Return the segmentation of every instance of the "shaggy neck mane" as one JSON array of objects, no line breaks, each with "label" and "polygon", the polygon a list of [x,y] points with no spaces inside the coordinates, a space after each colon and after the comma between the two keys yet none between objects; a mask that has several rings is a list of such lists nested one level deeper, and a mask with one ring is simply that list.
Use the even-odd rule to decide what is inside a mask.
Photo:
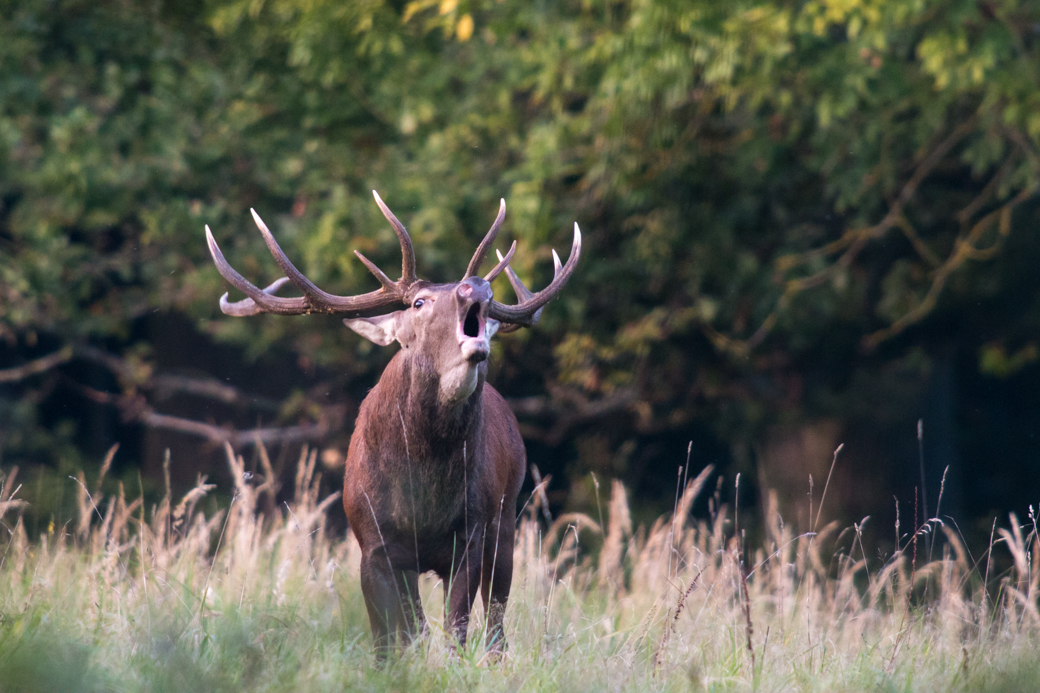
[{"label": "shaggy neck mane", "polygon": [[407,445],[406,454],[416,463],[453,461],[456,457],[462,460],[463,444],[473,440],[481,422],[481,402],[486,366],[482,363],[478,368],[478,384],[471,397],[456,403],[442,403],[439,398],[439,377],[432,363],[418,352],[401,350],[392,358],[385,371],[379,386],[384,388],[380,417],[387,428],[407,435],[402,439]]}]

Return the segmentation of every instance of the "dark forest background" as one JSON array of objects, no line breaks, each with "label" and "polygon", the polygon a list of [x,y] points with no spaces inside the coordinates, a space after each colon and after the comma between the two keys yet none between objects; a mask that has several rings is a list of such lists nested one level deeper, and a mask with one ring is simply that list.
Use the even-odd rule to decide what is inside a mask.
[{"label": "dark forest background", "polygon": [[[202,226],[209,224],[232,264],[261,286],[280,276],[247,212],[255,206],[298,267],[325,289],[346,295],[374,289],[375,282],[351,252],[357,248],[386,269],[399,263],[397,243],[370,196],[375,188],[413,233],[421,277],[456,280],[504,197],[509,207],[500,248],[519,243],[513,266],[530,287],[552,278],[551,246],[565,253],[574,220],[584,229],[585,250],[578,272],[536,328],[497,338],[490,381],[508,397],[522,424],[531,462],[550,475],[552,508],[595,509],[597,480],[621,478],[642,520],[672,507],[677,467],[717,465],[719,496],[732,501],[738,472],[741,507],[754,508],[772,487],[789,522],[806,526],[811,474],[816,505],[837,446],[843,443],[827,499],[826,516],[869,523],[876,537],[889,538],[897,506],[912,518],[915,489],[931,514],[951,515],[968,536],[987,534],[993,513],[1019,512],[1040,498],[1040,4],[1019,1],[817,0],[812,2],[384,0],[0,1],[0,467],[21,466],[30,527],[68,514],[76,469],[97,469],[110,445],[121,443],[109,483],[161,493],[166,449],[173,486],[183,490],[201,473],[226,482],[223,441],[254,455],[257,439],[288,469],[303,445],[319,446],[329,486],[335,486],[358,404],[394,350],[373,348],[329,316],[226,318],[216,305],[226,287],[207,255]],[[499,300],[515,300],[503,281]]]}]

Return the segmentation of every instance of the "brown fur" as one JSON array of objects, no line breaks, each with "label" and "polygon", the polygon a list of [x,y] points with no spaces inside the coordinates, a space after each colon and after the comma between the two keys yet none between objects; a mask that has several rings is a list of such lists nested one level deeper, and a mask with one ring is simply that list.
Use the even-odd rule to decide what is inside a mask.
[{"label": "brown fur", "polygon": [[[444,581],[448,624],[460,643],[465,644],[470,611],[479,585],[488,617],[487,642],[491,648],[504,648],[502,620],[511,582],[516,503],[527,463],[516,419],[499,392],[486,383],[487,361],[477,364],[477,386],[469,397],[459,402],[442,403],[439,397],[439,356],[417,342],[396,353],[377,384],[362,403],[347,457],[343,499],[349,523],[362,549],[362,586],[378,651],[393,649],[398,633],[407,641],[424,629],[424,618],[417,591],[417,574],[432,570]],[[433,288],[450,296],[456,285]]]}]

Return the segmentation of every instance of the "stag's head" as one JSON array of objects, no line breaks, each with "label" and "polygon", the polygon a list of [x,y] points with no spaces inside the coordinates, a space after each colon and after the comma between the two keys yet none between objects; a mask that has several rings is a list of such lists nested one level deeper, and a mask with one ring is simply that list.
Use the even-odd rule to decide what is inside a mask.
[{"label": "stag's head", "polygon": [[[456,401],[468,397],[476,386],[478,366],[488,358],[491,338],[499,331],[505,332],[536,324],[544,306],[558,293],[574,271],[581,253],[581,233],[575,223],[572,249],[565,265],[553,250],[554,280],[543,290],[532,294],[508,265],[516,249],[515,241],[505,256],[496,251],[499,262],[483,277],[476,275],[499,231],[505,215],[505,201],[501,201],[497,218],[475,252],[461,281],[437,285],[416,278],[413,247],[405,228],[373,190],[374,198],[398,237],[402,252],[402,276],[395,282],[355,249],[355,254],[381,284],[381,289],[357,296],[339,296],[323,292],[291,264],[256,211],[250,211],[268,247],[285,276],[262,290],[249,282],[227,263],[207,225],[206,232],[208,247],[220,274],[248,297],[231,303],[226,292],[220,299],[221,310],[227,315],[242,316],[269,313],[288,315],[330,313],[346,315],[345,324],[360,335],[383,347],[396,341],[417,358],[422,358],[440,376],[442,398]],[[492,299],[491,281],[504,272],[520,300],[517,305],[505,305]],[[298,287],[304,296],[283,298],[275,294],[288,282]],[[384,312],[388,307],[404,305],[400,310]]]}]

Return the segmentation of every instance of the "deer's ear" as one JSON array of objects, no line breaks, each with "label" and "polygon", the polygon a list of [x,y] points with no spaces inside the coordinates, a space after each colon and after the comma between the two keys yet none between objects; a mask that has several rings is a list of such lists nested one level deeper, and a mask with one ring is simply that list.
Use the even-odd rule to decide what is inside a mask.
[{"label": "deer's ear", "polygon": [[485,328],[485,334],[488,340],[489,340],[496,334],[502,324],[499,321],[492,318],[489,318],[486,323]]},{"label": "deer's ear", "polygon": [[388,346],[398,338],[398,317],[402,310],[387,314],[368,318],[344,319],[344,324],[359,335],[381,346]]}]

